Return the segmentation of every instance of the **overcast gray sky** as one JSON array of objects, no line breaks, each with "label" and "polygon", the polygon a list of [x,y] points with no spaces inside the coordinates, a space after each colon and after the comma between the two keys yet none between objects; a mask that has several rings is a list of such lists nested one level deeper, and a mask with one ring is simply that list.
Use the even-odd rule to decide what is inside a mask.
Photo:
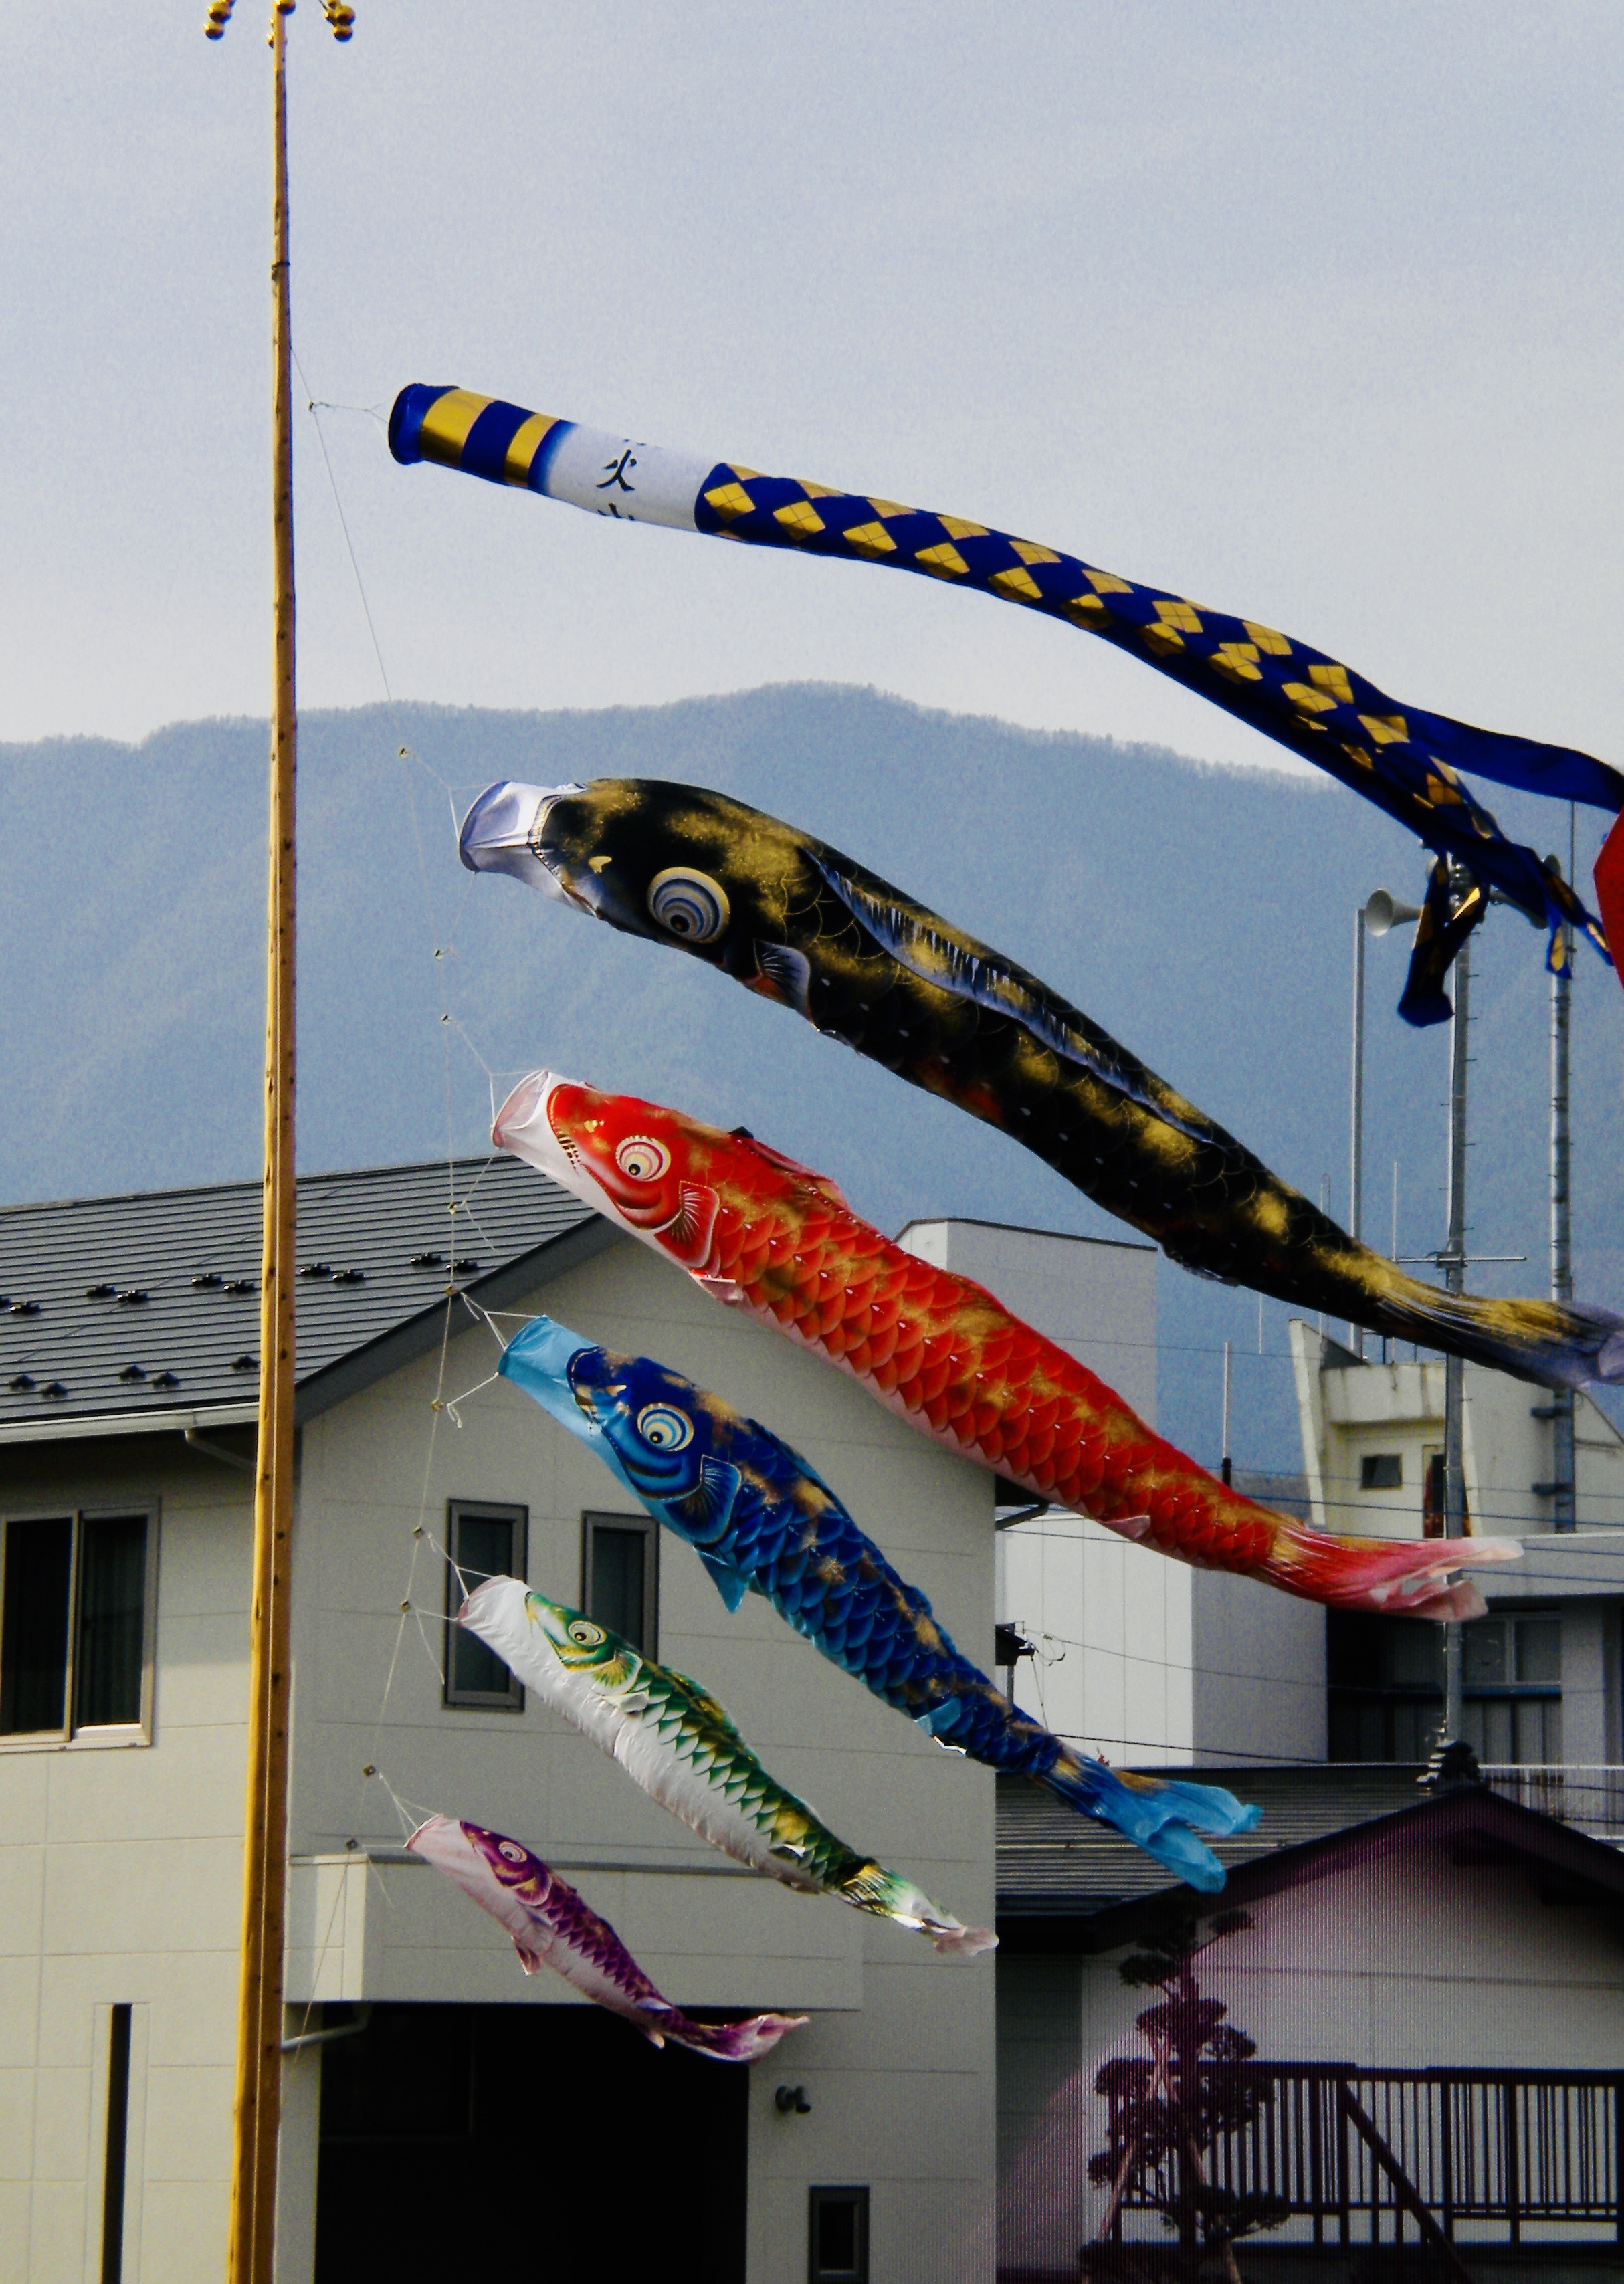
[{"label": "overcast gray sky", "polygon": [[[381,411],[405,380],[453,381],[647,438],[980,519],[1287,630],[1349,661],[1401,699],[1620,760],[1620,38],[1615,4],[843,4],[526,5],[360,0],[355,42],[337,50],[308,0],[291,21],[295,342],[315,396]],[[201,0],[82,0],[0,11],[0,363],[9,417],[0,465],[0,739],[89,731],[135,738],[168,719],[267,708],[267,70],[263,0],[246,0],[217,47],[200,36]],[[1282,760],[1263,740],[1085,635],[938,584],[594,521],[568,508],[388,461],[377,420],[350,410],[322,416],[390,679],[403,697],[521,707],[639,702],[798,677],[870,682],[929,702],[1240,759]],[[381,689],[310,421],[297,429],[302,703],[370,701]]]}]

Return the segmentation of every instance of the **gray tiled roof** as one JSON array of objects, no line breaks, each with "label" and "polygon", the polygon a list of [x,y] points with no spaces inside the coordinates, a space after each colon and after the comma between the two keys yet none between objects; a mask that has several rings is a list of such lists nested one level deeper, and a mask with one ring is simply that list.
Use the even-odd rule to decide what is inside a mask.
[{"label": "gray tiled roof", "polygon": [[[1417,1841],[1478,1850],[1472,1861],[1524,1859],[1541,1867],[1550,1901],[1602,1903],[1613,1910],[1624,1891],[1624,1854],[1607,1840],[1504,1796],[1494,1781],[1457,1780],[1422,1791],[1414,1765],[1298,1764],[1224,1772],[1181,1769],[1162,1773],[1227,1784],[1264,1809],[1263,1825],[1253,1834],[1214,1845],[1230,1876],[1223,1894],[1197,1903],[1201,1914],[1248,1905],[1303,1881],[1369,1867]],[[999,1930],[1001,1944],[1016,1952],[1101,1953],[1142,1939],[1167,1902],[1176,1911],[1191,1904],[1191,1892],[1126,1843],[1035,1793],[1022,1779],[998,1781]]]},{"label": "gray tiled roof", "polygon": [[[1082,1817],[1024,1779],[1004,1776],[997,1785],[997,1876],[1000,1919],[1087,1917],[1168,1890],[1177,1884],[1161,1866],[1104,1826]],[[1145,1771],[1144,1774],[1221,1786],[1264,1811],[1259,1827],[1250,1834],[1211,1843],[1228,1870],[1418,1803],[1420,1767],[1406,1765],[1315,1764]]]},{"label": "gray tiled roof", "polygon": [[[0,1208],[0,1442],[146,1428],[204,1413],[218,1421],[252,1417],[257,1396],[261,1189],[251,1183]],[[301,1177],[299,1186],[296,1370],[303,1417],[437,1339],[448,1284],[496,1307],[537,1277],[614,1240],[614,1232],[576,1200],[516,1160],[504,1156]]]}]

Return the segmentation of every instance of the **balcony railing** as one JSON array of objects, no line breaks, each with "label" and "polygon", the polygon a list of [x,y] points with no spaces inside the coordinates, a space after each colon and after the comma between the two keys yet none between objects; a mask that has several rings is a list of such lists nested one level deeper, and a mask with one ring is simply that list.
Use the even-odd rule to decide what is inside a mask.
[{"label": "balcony railing", "polygon": [[[1261,2062],[1203,2065],[1201,2114],[1242,2116],[1247,2122],[1218,2134],[1201,2156],[1211,2191],[1238,2199],[1268,2200],[1283,2221],[1272,2240],[1341,2246],[1421,2241],[1459,2279],[1464,2276],[1455,2243],[1624,2242],[1619,2185],[1624,2177],[1624,2072],[1359,2069],[1348,2064]],[[1126,2186],[1108,2231],[1109,2242],[1140,2237],[1147,2217],[1177,2202],[1179,2183],[1124,2165]],[[1110,2147],[1127,2159],[1143,2088],[1125,2080],[1111,2104]]]},{"label": "balcony railing", "polygon": [[1480,1772],[1487,1784],[1500,1795],[1597,1837],[1624,1842],[1624,1766],[1607,1764],[1514,1765],[1485,1764]]}]

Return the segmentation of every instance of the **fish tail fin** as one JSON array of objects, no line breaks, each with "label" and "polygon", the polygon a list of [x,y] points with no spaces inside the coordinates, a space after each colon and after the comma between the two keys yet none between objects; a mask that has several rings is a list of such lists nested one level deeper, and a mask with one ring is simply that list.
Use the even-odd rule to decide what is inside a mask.
[{"label": "fish tail fin", "polygon": [[1193,1887],[1204,1892],[1218,1892],[1225,1883],[1225,1872],[1218,1858],[1196,1835],[1197,1829],[1225,1837],[1253,1830],[1260,1819],[1260,1809],[1244,1804],[1224,1788],[1115,1772],[1102,1763],[1065,1750],[1038,1780],[1076,1811],[1107,1824]]},{"label": "fish tail fin", "polygon": [[995,1949],[999,1941],[996,1934],[990,1929],[965,1927],[928,1930],[938,1952],[948,1956],[973,1957]]},{"label": "fish tail fin", "polygon": [[805,2025],[809,2016],[765,2013],[738,2022],[711,2025],[696,2022],[673,2011],[673,2017],[663,2023],[664,2031],[673,2041],[705,2056],[726,2061],[750,2063],[771,2052],[786,2032]]},{"label": "fish tail fin", "polygon": [[1597,859],[1592,878],[1613,965],[1624,981],[1624,821],[1614,821]]},{"label": "fish tail fin", "polygon": [[870,1860],[837,1884],[837,1891],[849,1904],[928,1935],[938,1952],[949,1955],[971,1956],[996,1947],[997,1936],[989,1930],[969,1928],[934,1903],[913,1882]]},{"label": "fish tail fin", "polygon": [[1424,1346],[1441,1346],[1549,1388],[1580,1388],[1593,1381],[1612,1385],[1624,1381],[1624,1317],[1590,1304],[1450,1294],[1405,1276],[1381,1299],[1381,1330]]},{"label": "fish tail fin", "polygon": [[1331,1534],[1283,1523],[1261,1575],[1280,1589],[1331,1607],[1447,1621],[1481,1615],[1487,1606],[1474,1582],[1450,1579],[1451,1572],[1518,1559],[1523,1550],[1517,1541],[1494,1538],[1384,1539]]}]

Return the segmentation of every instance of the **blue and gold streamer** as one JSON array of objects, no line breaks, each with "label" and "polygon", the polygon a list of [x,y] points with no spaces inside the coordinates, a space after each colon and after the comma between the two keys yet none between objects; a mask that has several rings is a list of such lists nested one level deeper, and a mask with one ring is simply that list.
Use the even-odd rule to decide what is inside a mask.
[{"label": "blue and gold streamer", "polygon": [[[713,465],[683,512],[618,507],[584,490],[579,478],[562,487],[549,482],[553,457],[572,425],[462,391],[415,385],[401,392],[390,422],[390,449],[401,462],[426,458],[594,509],[676,523],[742,543],[890,565],[1030,607],[1111,642],[1280,743],[1382,809],[1438,855],[1450,856],[1551,932],[1550,965],[1559,971],[1567,957],[1564,929],[1583,933],[1607,958],[1606,935],[1570,886],[1526,847],[1511,842],[1460,775],[1463,769],[1520,790],[1624,810],[1624,776],[1584,753],[1487,731],[1400,703],[1345,665],[1259,622],[1230,615],[1100,569],[1078,558],[971,521],[723,462]],[[657,488],[663,453],[639,445],[642,483]]]}]

